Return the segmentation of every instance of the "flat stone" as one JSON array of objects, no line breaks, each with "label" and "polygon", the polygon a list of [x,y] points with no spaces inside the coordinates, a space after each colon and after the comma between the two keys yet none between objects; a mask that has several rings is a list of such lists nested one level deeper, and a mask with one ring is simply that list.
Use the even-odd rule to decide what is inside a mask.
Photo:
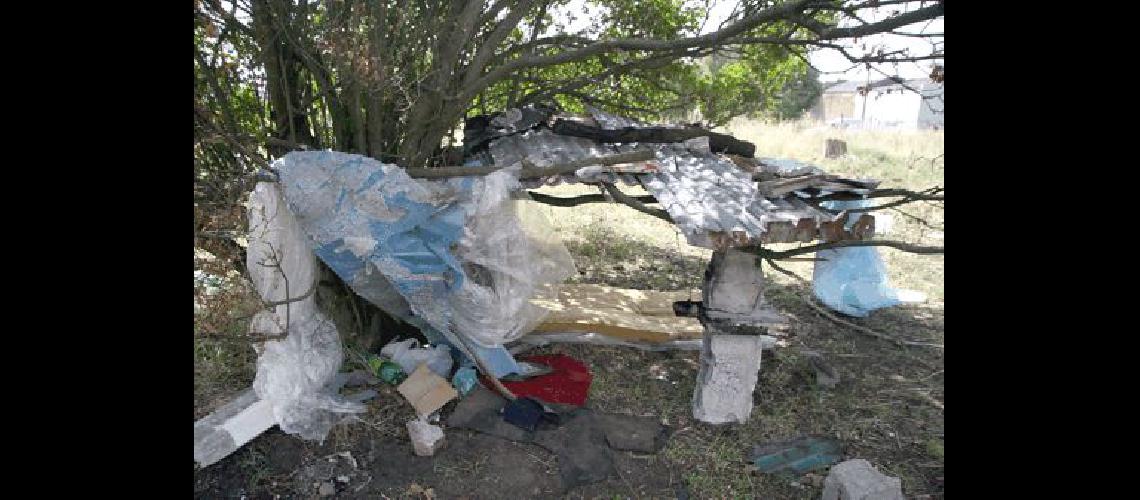
[{"label": "flat stone", "polygon": [[530,433],[504,421],[501,412],[506,403],[506,399],[486,388],[481,385],[476,385],[474,389],[457,404],[447,419],[447,426],[451,428],[464,428],[518,442],[530,442],[534,436]]},{"label": "flat stone", "polygon": [[901,488],[901,480],[881,473],[865,459],[853,459],[834,465],[824,482],[822,500],[905,500]]},{"label": "flat stone", "polygon": [[[705,313],[724,333],[733,333],[734,326],[766,327],[783,324],[787,322],[766,300],[763,293],[764,286],[764,276],[760,266],[756,264],[757,255],[733,249],[728,250],[715,252],[707,268],[707,275],[703,293]],[[737,333],[750,333],[741,330]]]},{"label": "flat stone", "polygon": [[627,415],[603,414],[597,413],[595,417],[598,425],[605,433],[606,441],[612,449],[622,451],[632,451],[642,453],[655,453],[660,450],[665,441],[667,428],[660,423],[657,417],[646,417]]}]

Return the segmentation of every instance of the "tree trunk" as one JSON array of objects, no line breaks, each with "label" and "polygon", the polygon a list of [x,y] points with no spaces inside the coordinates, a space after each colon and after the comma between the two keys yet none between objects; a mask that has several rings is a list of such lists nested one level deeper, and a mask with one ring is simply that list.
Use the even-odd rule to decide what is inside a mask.
[{"label": "tree trunk", "polygon": [[[287,41],[280,26],[289,26],[294,13],[292,4],[284,0],[252,0],[251,5],[255,34],[262,49],[261,57],[266,70],[268,100],[274,137],[317,148],[320,142],[313,135],[307,109],[302,109],[304,84],[301,78],[302,58]],[[331,80],[331,75],[321,67],[322,61],[310,59],[308,68],[317,82],[328,106],[335,148],[370,155],[377,158],[390,147],[398,133],[396,126],[399,122],[393,114],[395,107],[381,96],[367,92],[347,67],[337,68],[345,88],[338,96]],[[346,343],[365,350],[374,351],[391,339],[419,334],[415,328],[392,317],[373,305],[361,299],[335,274],[322,265],[322,285],[318,290],[318,302],[336,323]],[[269,145],[269,152],[276,157],[287,153],[289,148]],[[317,54],[307,54],[314,59]],[[298,30],[290,29],[292,35]],[[308,106],[312,110],[320,107]]]},{"label": "tree trunk", "polygon": [[846,155],[847,151],[846,143],[842,140],[829,138],[825,140],[825,157],[829,159],[836,158]]},{"label": "tree trunk", "polygon": [[[262,50],[261,57],[266,70],[267,90],[270,103],[270,111],[274,126],[274,136],[294,143],[320,147],[311,133],[308,117],[304,110],[298,108],[302,104],[299,66],[297,56],[285,40],[285,35],[279,28],[279,23],[287,25],[290,21],[290,5],[280,0],[251,0],[251,10],[255,33]],[[269,146],[272,156],[284,155],[289,149],[278,146]]]}]

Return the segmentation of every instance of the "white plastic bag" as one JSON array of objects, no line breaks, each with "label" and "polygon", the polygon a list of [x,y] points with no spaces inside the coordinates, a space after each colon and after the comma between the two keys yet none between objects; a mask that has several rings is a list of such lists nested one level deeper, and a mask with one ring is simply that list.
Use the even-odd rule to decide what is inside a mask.
[{"label": "white plastic bag", "polygon": [[[908,302],[923,302],[926,295],[915,291],[895,289],[889,285],[886,267],[875,247],[847,247],[843,248],[821,250],[815,254],[820,260],[815,262],[813,274],[813,290],[816,297],[831,309],[855,317],[865,317],[872,311]],[[823,202],[827,208],[835,210],[862,208],[869,206],[868,200],[863,200]],[[847,226],[854,224],[852,219]]]},{"label": "white plastic bag", "polygon": [[402,368],[406,374],[410,374],[422,363],[426,363],[429,369],[441,377],[448,378],[453,362],[449,347],[445,345],[439,345],[428,348],[418,347],[416,339],[408,339],[401,341],[394,341],[381,348],[381,354],[387,357]]}]

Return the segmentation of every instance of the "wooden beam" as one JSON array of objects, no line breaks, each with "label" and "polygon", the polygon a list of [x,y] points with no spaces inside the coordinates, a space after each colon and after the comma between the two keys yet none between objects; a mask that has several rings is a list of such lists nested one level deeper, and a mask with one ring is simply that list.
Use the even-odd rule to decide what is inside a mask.
[{"label": "wooden beam", "polygon": [[830,180],[838,178],[837,176],[826,174],[814,174],[801,177],[760,182],[756,185],[759,194],[767,198],[781,197],[786,194],[799,190],[818,185]]},{"label": "wooden beam", "polygon": [[[583,167],[599,165],[613,165],[653,160],[655,156],[653,151],[648,150],[635,151],[594,158],[585,158],[563,163],[555,164],[548,167],[538,167],[528,163],[524,160],[522,170],[519,179],[541,178],[575,172]],[[502,165],[490,165],[492,166],[474,167],[453,166],[432,168],[406,168],[408,175],[414,178],[442,178],[487,175],[506,167]]]},{"label": "wooden beam", "polygon": [[[544,204],[561,207],[572,207],[583,204],[592,203],[611,202],[611,200],[600,194],[591,194],[572,197],[561,197],[548,195],[532,191],[527,192],[533,201]],[[657,203],[656,198],[651,195],[628,196],[628,197],[642,203]]]}]

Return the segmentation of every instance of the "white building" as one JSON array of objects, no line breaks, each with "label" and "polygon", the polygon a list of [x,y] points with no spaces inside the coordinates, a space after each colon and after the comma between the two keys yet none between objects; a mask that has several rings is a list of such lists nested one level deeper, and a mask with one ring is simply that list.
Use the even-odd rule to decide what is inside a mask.
[{"label": "white building", "polygon": [[812,113],[813,118],[824,121],[834,126],[863,128],[944,129],[944,115],[943,84],[924,79],[902,80],[885,79],[874,82],[844,82],[830,86],[824,92]]}]

